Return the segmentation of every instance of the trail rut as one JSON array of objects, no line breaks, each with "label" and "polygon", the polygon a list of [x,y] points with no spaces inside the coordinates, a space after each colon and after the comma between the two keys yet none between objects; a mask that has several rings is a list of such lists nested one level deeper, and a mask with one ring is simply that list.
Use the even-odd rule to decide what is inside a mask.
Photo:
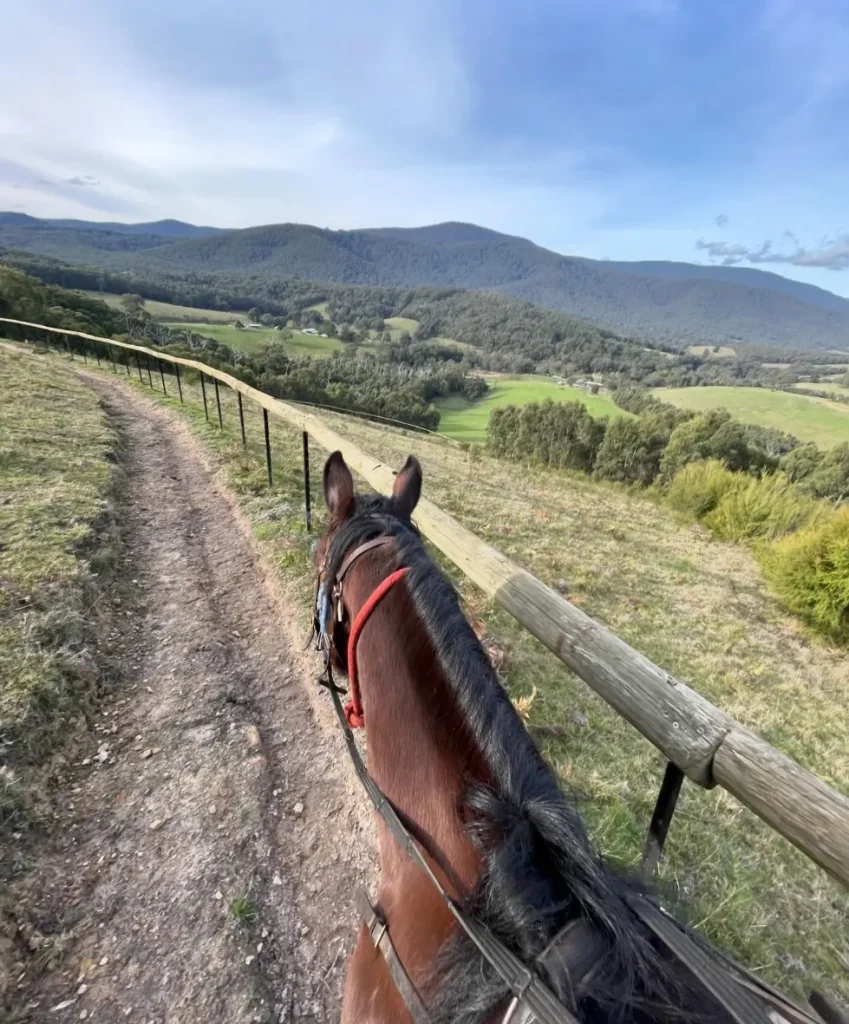
[{"label": "trail rut", "polygon": [[[56,797],[59,821],[13,894],[18,930],[11,956],[20,956],[12,1002],[16,1021],[135,1021],[162,1024],[238,1024],[251,1021],[331,1021],[338,1018],[345,959],[356,929],[354,889],[373,882],[371,823],[347,766],[341,740],[311,689],[316,672],[314,657],[299,652],[284,596],[275,591],[237,513],[183,425],[119,382],[88,375],[121,439],[127,480],[121,515],[126,546],[122,595],[103,652],[120,665],[119,679],[107,698],[71,785]],[[37,971],[35,957],[21,955],[26,944],[57,965]]]}]

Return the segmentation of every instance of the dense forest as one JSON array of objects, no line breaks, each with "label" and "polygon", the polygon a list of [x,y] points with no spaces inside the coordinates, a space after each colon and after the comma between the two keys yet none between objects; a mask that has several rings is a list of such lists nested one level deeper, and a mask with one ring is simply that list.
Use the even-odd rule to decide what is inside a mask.
[{"label": "dense forest", "polygon": [[[127,337],[178,355],[185,355],[224,369],[249,384],[277,397],[312,402],[397,419],[435,431],[440,414],[433,404],[435,398],[457,393],[473,401],[488,390],[484,379],[471,373],[469,366],[455,358],[440,358],[438,349],[425,343],[385,343],[375,354],[358,352],[353,348],[330,358],[292,358],[285,353],[285,332],[279,342],[247,355],[195,332],[162,330],[145,312],[137,296],[127,295],[121,310],[113,310],[104,303],[79,292],[47,284],[12,269],[0,266],[0,316],[108,337]],[[28,338],[28,329],[5,324],[3,333],[12,337]]]},{"label": "dense forest", "polygon": [[[419,322],[416,341],[451,338],[471,346],[464,355],[470,367],[507,372],[540,372],[566,377],[599,375],[611,386],[637,382],[647,387],[750,384],[786,388],[802,375],[815,376],[817,362],[838,360],[839,356],[742,347],[737,359],[718,359],[647,345],[560,313],[493,293],[452,288],[419,288],[357,287],[308,281],[299,278],[241,274],[155,271],[116,273],[66,264],[48,257],[6,253],[0,259],[47,282],[63,286],[116,293],[135,292],[148,299],[254,315],[261,314],[284,321],[321,323],[322,317],[310,308],[326,302],[331,328],[344,340],[353,340],[354,333],[342,334],[341,327],[380,333],[386,318],[403,315]],[[789,368],[763,366],[769,361],[792,364]]]},{"label": "dense forest", "polygon": [[251,288],[248,278],[272,280],[292,277],[350,285],[410,288],[429,286],[493,291],[657,343],[666,343],[681,347],[693,342],[748,343],[795,349],[849,348],[849,302],[822,290],[751,269],[700,267],[694,264],[626,264],[563,256],[527,241],[470,225],[448,224],[419,229],[331,231],[304,225],[286,224],[217,232],[194,238],[58,224],[33,220],[6,222],[0,214],[0,246],[96,267],[106,272],[142,275],[225,275],[231,287]]}]

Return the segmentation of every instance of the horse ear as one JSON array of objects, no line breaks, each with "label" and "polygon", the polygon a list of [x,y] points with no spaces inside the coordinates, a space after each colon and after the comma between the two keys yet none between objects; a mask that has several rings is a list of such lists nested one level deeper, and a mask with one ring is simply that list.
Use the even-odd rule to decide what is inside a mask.
[{"label": "horse ear", "polygon": [[397,509],[403,515],[409,517],[415,508],[420,498],[422,486],[422,471],[421,466],[417,459],[411,455],[407,459],[403,467],[396,477],[393,487],[393,498]]},{"label": "horse ear", "polygon": [[323,486],[325,502],[333,518],[338,521],[346,519],[353,511],[354,503],[354,484],[352,475],[341,453],[337,451],[329,456],[324,466]]}]

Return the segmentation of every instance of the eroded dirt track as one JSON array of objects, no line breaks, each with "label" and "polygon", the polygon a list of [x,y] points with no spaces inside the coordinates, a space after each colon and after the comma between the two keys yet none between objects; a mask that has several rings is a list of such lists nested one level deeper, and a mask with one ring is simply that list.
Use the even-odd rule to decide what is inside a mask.
[{"label": "eroded dirt track", "polygon": [[16,988],[16,1021],[141,1021],[162,1024],[237,1024],[250,1021],[331,1021],[337,1019],[344,964],[356,925],[354,889],[372,882],[372,834],[362,797],[348,773],[340,738],[311,688],[317,670],[312,655],[301,654],[284,600],[267,580],[242,522],[183,426],[117,381],[89,377],[123,441],[127,484],[121,514],[127,546],[124,570],[128,586],[105,652],[121,666],[119,682],[103,707],[88,753],[71,785],[58,798],[61,821],[13,896],[20,928],[16,942],[46,937],[59,965],[38,974],[28,961]]}]

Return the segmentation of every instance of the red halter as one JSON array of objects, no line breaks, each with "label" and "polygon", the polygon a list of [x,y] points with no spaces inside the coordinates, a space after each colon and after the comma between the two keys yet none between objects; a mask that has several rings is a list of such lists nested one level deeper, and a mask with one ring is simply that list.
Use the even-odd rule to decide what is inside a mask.
[{"label": "red halter", "polygon": [[391,574],[382,581],[371,594],[356,616],[349,634],[347,649],[347,663],[350,698],[344,709],[347,722],[352,729],[364,727],[364,718],[358,683],[356,660],[356,648],[361,633],[371,614],[383,598],[409,571],[409,567],[402,567]]}]

